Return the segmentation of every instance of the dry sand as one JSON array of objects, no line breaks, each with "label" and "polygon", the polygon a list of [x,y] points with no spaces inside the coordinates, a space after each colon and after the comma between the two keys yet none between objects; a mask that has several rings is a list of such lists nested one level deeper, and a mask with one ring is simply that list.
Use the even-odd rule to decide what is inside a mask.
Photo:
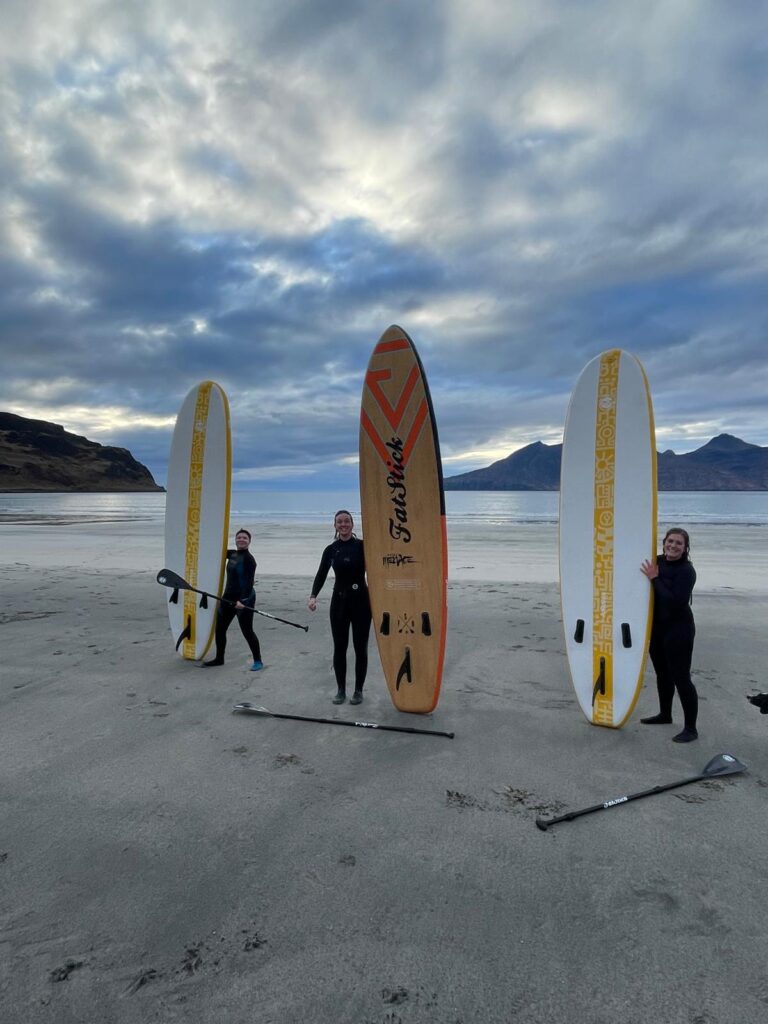
[{"label": "dry sand", "polygon": [[[453,537],[449,640],[443,696],[433,716],[414,718],[393,710],[371,643],[371,671],[362,708],[334,707],[326,590],[314,618],[304,604],[325,534],[310,534],[282,559],[292,575],[280,576],[274,560],[260,555],[258,607],[312,625],[309,634],[257,618],[266,670],[247,672],[246,647],[233,624],[226,667],[204,671],[174,656],[157,571],[156,539],[136,526],[77,529],[2,527],[0,737],[3,825],[0,841],[0,1003],[6,1024],[156,1021],[357,1024],[650,1024],[758,1024],[768,1016],[768,930],[764,908],[768,867],[768,719],[743,699],[748,690],[765,690],[765,530],[734,537],[723,528],[700,547],[695,678],[701,695],[700,742],[683,747],[669,742],[675,729],[642,727],[639,718],[657,708],[651,676],[631,722],[620,732],[593,728],[583,719],[571,692],[561,634],[553,529],[517,531],[502,566],[497,545],[491,573],[480,579],[489,546]],[[750,765],[748,774],[693,785],[539,832],[534,819],[699,773],[711,756],[726,750]],[[232,704],[243,699],[283,712],[456,731],[455,740],[232,715]]]}]

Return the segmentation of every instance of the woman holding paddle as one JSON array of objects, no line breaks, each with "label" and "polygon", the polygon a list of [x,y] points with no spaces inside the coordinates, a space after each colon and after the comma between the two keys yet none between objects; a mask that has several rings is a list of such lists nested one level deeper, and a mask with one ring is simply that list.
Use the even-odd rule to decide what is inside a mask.
[{"label": "woman holding paddle", "polygon": [[688,532],[680,528],[672,528],[667,531],[662,545],[663,553],[653,562],[647,560],[642,563],[641,570],[650,581],[654,591],[654,610],[649,652],[656,674],[660,708],[659,714],[640,720],[644,724],[671,724],[673,699],[676,689],[683,709],[684,727],[682,731],[673,737],[674,742],[688,743],[698,738],[697,728],[698,695],[691,678],[691,665],[695,628],[690,602],[697,575],[689,559],[690,543]]},{"label": "woman holding paddle", "polygon": [[330,608],[330,620],[334,646],[333,663],[338,691],[331,701],[335,704],[343,704],[346,698],[347,650],[351,626],[355,660],[355,689],[349,704],[359,704],[363,698],[363,689],[368,663],[367,649],[371,620],[370,605],[366,581],[363,542],[353,534],[353,518],[347,510],[339,510],[334,517],[335,540],[324,550],[308,602],[308,609],[313,612],[317,609],[317,596],[326,580],[329,570],[333,567],[335,579]]},{"label": "woman holding paddle", "polygon": [[253,659],[252,672],[263,669],[259,641],[253,629],[254,604],[255,600],[254,583],[256,562],[249,550],[251,535],[248,530],[240,529],[235,536],[235,549],[227,550],[226,575],[225,587],[217,613],[215,633],[216,654],[214,658],[203,663],[204,667],[223,666],[226,643],[226,633],[233,619],[237,616],[240,629],[250,648]]}]

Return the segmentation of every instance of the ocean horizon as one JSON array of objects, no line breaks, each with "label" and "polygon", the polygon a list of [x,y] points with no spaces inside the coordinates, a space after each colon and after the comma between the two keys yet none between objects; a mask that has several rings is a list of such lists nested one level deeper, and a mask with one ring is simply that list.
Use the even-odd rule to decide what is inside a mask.
[{"label": "ocean horizon", "polygon": [[[91,522],[160,521],[165,517],[165,492],[91,493],[0,493],[0,523],[36,526],[76,525]],[[359,519],[360,511],[359,492],[349,490],[327,491],[233,490],[231,504],[231,519],[253,524],[278,522],[301,524],[328,523],[339,508],[346,508]],[[448,491],[445,496],[447,521],[459,525],[557,524],[559,517],[559,491]],[[687,491],[683,492],[660,492],[658,498],[659,523],[666,524],[768,526],[768,492],[722,491]]]}]

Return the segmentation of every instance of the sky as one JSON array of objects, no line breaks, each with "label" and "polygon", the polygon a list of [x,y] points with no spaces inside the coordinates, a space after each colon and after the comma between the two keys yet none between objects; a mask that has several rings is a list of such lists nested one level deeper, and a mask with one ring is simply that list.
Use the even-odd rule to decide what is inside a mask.
[{"label": "sky", "polygon": [[56,422],[95,441],[128,448],[163,483],[174,418],[188,390],[206,378],[221,383],[231,403],[235,488],[324,489],[355,485],[360,398],[365,369],[376,340],[392,322],[406,329],[419,351],[432,392],[446,476],[479,468],[533,441],[560,442],[570,393],[584,364],[606,348],[621,347],[640,358],[650,381],[660,450],[691,451],[722,431],[768,445],[768,39],[762,2],[697,0],[455,0],[185,0],[0,0],[3,30],[0,40],[0,409]]}]

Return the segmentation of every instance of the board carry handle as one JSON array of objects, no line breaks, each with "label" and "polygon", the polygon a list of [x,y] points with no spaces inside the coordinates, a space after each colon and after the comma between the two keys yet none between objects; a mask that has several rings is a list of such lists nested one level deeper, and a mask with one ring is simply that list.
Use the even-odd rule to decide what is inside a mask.
[{"label": "board carry handle", "polygon": [[632,648],[632,640],[630,624],[624,621],[621,625],[622,644],[624,648]]},{"label": "board carry handle", "polygon": [[422,612],[422,634],[425,636],[432,636],[430,617],[428,612]]},{"label": "board carry handle", "polygon": [[390,612],[383,612],[382,619],[379,631],[381,635],[387,636],[390,635]]},{"label": "board carry handle", "polygon": [[584,635],[585,623],[583,619],[577,619],[573,640],[578,643],[583,643]]}]

